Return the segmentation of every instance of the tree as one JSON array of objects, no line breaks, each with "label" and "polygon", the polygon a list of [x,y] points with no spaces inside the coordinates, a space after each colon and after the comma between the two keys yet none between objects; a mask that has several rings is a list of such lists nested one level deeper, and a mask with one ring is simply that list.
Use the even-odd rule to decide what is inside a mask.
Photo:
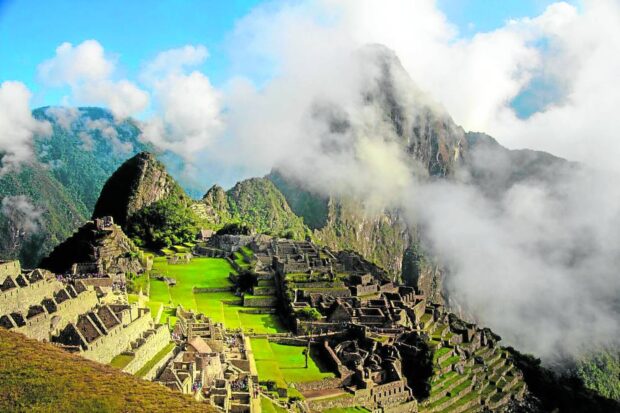
[{"label": "tree", "polygon": [[197,220],[192,210],[183,203],[175,199],[165,199],[156,202],[140,210],[129,218],[128,227],[128,234],[137,245],[155,249],[159,249],[188,242],[194,240],[198,231]]}]

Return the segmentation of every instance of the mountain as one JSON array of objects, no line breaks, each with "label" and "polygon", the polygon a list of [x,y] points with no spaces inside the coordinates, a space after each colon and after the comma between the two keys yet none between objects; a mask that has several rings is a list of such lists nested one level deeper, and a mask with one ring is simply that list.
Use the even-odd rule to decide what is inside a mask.
[{"label": "mountain", "polygon": [[243,222],[257,232],[268,233],[290,238],[302,239],[310,233],[309,229],[305,226],[303,220],[294,213],[283,195],[270,180],[263,178],[252,178],[237,183],[234,187],[227,191],[216,185],[210,188],[201,201],[197,203],[194,207],[198,214],[209,223],[216,228],[228,223],[237,222]]},{"label": "mountain", "polygon": [[28,267],[35,266],[53,247],[73,233],[90,215],[105,181],[116,168],[128,157],[147,148],[138,138],[140,131],[132,120],[116,122],[109,111],[98,108],[57,108],[45,107],[32,111],[35,119],[50,122],[53,134],[49,137],[35,137],[34,144],[35,159],[31,164],[23,166],[19,172],[9,173],[0,178],[0,195],[2,206],[0,217],[0,258],[5,259],[18,258]]},{"label": "mountain", "polygon": [[184,191],[168,173],[164,165],[156,159],[153,154],[146,152],[141,152],[123,163],[106,182],[94,207],[93,218],[98,218],[111,215],[119,226],[125,227],[130,217],[141,209],[165,198],[172,198],[188,205],[191,201]]},{"label": "mountain", "polygon": [[194,401],[190,396],[186,396],[158,384],[145,381],[116,369],[67,352],[50,344],[36,341],[0,328],[0,387],[2,391],[0,398],[0,411],[40,413],[49,412],[133,412],[137,413],[156,412],[210,412],[215,410],[206,404]]}]

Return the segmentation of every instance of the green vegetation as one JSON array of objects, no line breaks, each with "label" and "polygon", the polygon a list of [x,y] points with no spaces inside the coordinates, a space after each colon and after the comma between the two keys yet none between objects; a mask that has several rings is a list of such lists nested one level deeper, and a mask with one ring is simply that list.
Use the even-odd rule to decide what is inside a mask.
[{"label": "green vegetation", "polygon": [[306,320],[318,320],[322,317],[319,311],[312,307],[307,307],[296,310],[296,315],[300,318]]},{"label": "green vegetation", "polygon": [[586,387],[596,391],[602,395],[611,399],[620,400],[620,352],[612,350],[603,350],[579,361],[574,371],[577,376],[582,379]]},{"label": "green vegetation", "polygon": [[[156,257],[154,261],[153,269],[151,274],[148,304],[154,316],[160,304],[172,309],[180,304],[186,309],[191,309],[205,314],[217,322],[222,322],[228,328],[243,328],[247,331],[251,330],[257,333],[275,333],[284,331],[277,317],[271,314],[254,314],[248,313],[252,308],[242,306],[242,299],[229,291],[211,292],[194,292],[194,288],[231,288],[235,285],[229,280],[229,274],[234,271],[227,260],[216,258],[193,258],[189,264],[168,264],[166,257]],[[176,285],[170,286],[164,281],[156,279],[159,275],[175,279]],[[159,322],[166,322],[166,317],[173,316],[164,310],[164,318]],[[173,322],[177,319],[172,317]]]},{"label": "green vegetation", "polygon": [[147,274],[142,274],[138,275],[133,273],[129,273],[126,277],[127,283],[127,292],[130,294],[137,294],[142,290],[144,294],[148,295],[149,285],[149,278]]},{"label": "green vegetation", "polygon": [[[197,219],[192,210],[185,204],[173,198],[166,198],[141,209],[130,217],[127,226],[127,231],[128,235],[138,246],[145,247],[152,249],[168,248],[174,245],[180,244],[194,240],[198,230]],[[184,252],[188,250],[187,247],[175,246],[175,252]]]},{"label": "green vegetation", "polygon": [[363,407],[357,406],[353,406],[355,407],[337,408],[333,408],[325,410],[324,409],[324,413],[363,413],[370,412],[369,410]]},{"label": "green vegetation", "polygon": [[41,413],[64,412],[87,413],[129,412],[137,413],[200,412],[212,412],[213,408],[203,403],[197,403],[192,398],[173,391],[155,383],[151,383],[123,373],[115,368],[87,360],[78,355],[71,354],[48,344],[25,338],[24,336],[0,328],[0,411],[19,413]]},{"label": "green vegetation", "polygon": [[171,342],[161,350],[150,360],[141,368],[134,374],[138,377],[142,377],[145,375],[159,362],[168,354],[172,351],[176,344],[173,342]]},{"label": "green vegetation", "polygon": [[311,234],[310,230],[305,226],[302,219],[294,214],[283,195],[267,178],[252,178],[238,183],[231,189],[225,192],[221,187],[217,186],[212,187],[203,198],[202,203],[213,212],[203,216],[213,227],[218,228],[229,223],[244,223],[257,232],[297,239],[303,239]]},{"label": "green vegetation", "polygon": [[109,364],[113,367],[120,369],[122,369],[130,363],[134,358],[134,356],[130,355],[123,354],[119,354],[119,355],[113,358]]},{"label": "green vegetation", "polygon": [[267,339],[253,338],[251,341],[252,348],[261,382],[270,381],[275,382],[278,387],[287,388],[288,384],[320,380],[324,378],[331,378],[335,375],[324,367],[316,363],[318,359],[312,348],[308,363],[308,368],[305,368],[305,346],[294,346],[271,343]]},{"label": "green vegetation", "polygon": [[261,397],[261,409],[263,413],[285,413],[288,411],[287,410],[280,407],[280,406],[276,405],[269,399],[265,397]]}]

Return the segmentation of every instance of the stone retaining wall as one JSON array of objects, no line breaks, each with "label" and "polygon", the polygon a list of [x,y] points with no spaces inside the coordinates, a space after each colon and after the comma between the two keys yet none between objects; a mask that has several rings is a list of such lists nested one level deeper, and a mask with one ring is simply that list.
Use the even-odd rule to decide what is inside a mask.
[{"label": "stone retaining wall", "polygon": [[146,338],[146,341],[139,347],[131,350],[134,356],[133,360],[129,363],[122,370],[133,375],[148,362],[171,341],[170,333],[166,325],[157,325],[152,334]]},{"label": "stone retaining wall", "polygon": [[229,286],[231,287],[215,287],[211,288],[205,287],[193,287],[193,293],[197,294],[206,293],[228,292],[234,291],[234,286]]},{"label": "stone retaining wall", "polygon": [[249,307],[274,307],[277,303],[277,297],[273,296],[250,296],[252,297],[245,296],[243,301],[243,305]]}]

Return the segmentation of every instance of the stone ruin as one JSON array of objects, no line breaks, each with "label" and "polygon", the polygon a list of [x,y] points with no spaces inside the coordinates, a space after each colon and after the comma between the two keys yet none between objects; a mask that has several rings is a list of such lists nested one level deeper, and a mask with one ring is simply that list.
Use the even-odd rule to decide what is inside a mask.
[{"label": "stone ruin", "polygon": [[207,316],[184,310],[180,305],[177,309],[178,320],[173,335],[180,351],[166,365],[156,381],[172,389],[187,394],[194,394],[197,399],[205,401],[225,412],[233,412],[240,413],[257,411],[258,391],[258,377],[249,339],[240,331],[226,331],[221,324],[212,322]]},{"label": "stone ruin", "polygon": [[109,363],[116,357],[123,354],[129,361],[122,370],[133,373],[140,369],[171,341],[170,334],[167,326],[154,324],[148,309],[126,304],[110,304],[106,293],[99,287],[91,284],[87,276],[65,277],[40,269],[22,271],[18,261],[0,262],[0,326],[7,329],[41,341],[49,342],[70,352],[75,352],[86,358],[103,363]]},{"label": "stone ruin", "polygon": [[[495,411],[522,400],[527,390],[521,373],[515,366],[509,353],[498,345],[499,338],[488,330],[463,321],[440,306],[429,303],[423,291],[394,283],[383,270],[350,251],[334,252],[306,241],[296,241],[259,236],[229,236],[210,238],[210,248],[230,254],[249,248],[252,252],[250,272],[256,277],[256,290],[274,292],[281,317],[297,334],[297,338],[310,341],[324,362],[332,367],[337,379],[297,384],[311,410],[319,410],[356,405],[384,412],[473,412],[485,409]],[[325,399],[325,391],[333,396]]]}]

